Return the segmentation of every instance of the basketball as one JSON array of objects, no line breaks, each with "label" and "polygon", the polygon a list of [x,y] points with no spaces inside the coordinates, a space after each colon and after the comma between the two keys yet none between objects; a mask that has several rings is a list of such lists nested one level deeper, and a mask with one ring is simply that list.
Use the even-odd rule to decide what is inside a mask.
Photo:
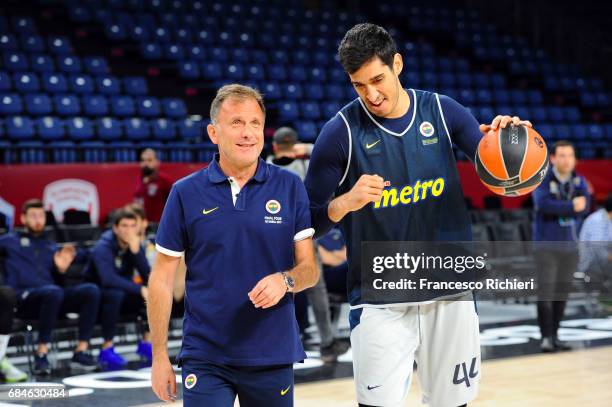
[{"label": "basketball", "polygon": [[542,182],[547,171],[549,162],[546,144],[543,139],[534,129],[522,126],[511,126],[495,131],[491,131],[482,138],[478,146],[475,159],[476,172],[485,186],[498,195],[507,196],[520,196],[531,192]]}]

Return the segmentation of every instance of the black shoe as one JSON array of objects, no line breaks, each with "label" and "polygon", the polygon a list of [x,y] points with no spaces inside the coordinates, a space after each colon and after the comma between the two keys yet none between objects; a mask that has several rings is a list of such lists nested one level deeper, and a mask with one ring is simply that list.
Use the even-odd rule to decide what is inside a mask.
[{"label": "black shoe", "polygon": [[323,347],[321,347],[320,352],[321,356],[321,360],[326,363],[335,362],[339,356],[347,352],[350,347],[350,343],[334,339],[330,345]]},{"label": "black shoe", "polygon": [[560,340],[556,337],[554,337],[553,340],[553,344],[556,350],[563,351],[568,351],[572,349],[571,345],[570,347],[566,342]]},{"label": "black shoe", "polygon": [[35,354],[34,359],[34,374],[37,375],[49,375],[51,372],[51,367],[47,358],[47,354]]},{"label": "black shoe", "polygon": [[97,367],[97,363],[91,352],[81,351],[79,352],[75,352],[71,360],[71,367],[78,368],[89,371],[95,370]]},{"label": "black shoe", "polygon": [[545,353],[551,353],[556,351],[557,350],[555,347],[552,337],[543,337],[541,343],[541,351]]}]

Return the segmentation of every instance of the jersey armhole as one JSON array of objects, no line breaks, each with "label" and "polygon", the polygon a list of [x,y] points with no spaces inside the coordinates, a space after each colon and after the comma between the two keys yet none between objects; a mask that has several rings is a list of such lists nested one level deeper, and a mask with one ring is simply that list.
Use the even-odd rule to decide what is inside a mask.
[{"label": "jersey armhole", "polygon": [[338,185],[338,187],[342,185],[346,178],[349,170],[352,153],[352,139],[351,130],[347,120],[345,117],[342,112],[338,112],[338,113],[346,125],[348,138],[348,156],[346,168],[342,178],[341,179]]},{"label": "jersey armhole", "polygon": [[452,141],[450,135],[445,119],[443,111],[441,105],[438,93],[435,93],[435,96],[439,110],[442,122],[448,138],[451,145],[452,147]]}]

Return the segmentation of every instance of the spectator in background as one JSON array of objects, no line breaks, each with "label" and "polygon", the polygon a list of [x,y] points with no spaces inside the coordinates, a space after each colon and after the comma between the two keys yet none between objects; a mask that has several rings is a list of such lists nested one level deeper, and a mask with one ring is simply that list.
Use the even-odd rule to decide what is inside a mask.
[{"label": "spectator in background", "polygon": [[[145,254],[145,250],[138,234],[137,216],[133,213],[123,209],[115,212],[112,229],[103,233],[96,245],[92,248],[90,262],[86,272],[87,277],[98,284],[101,288],[102,296],[102,305],[100,309],[100,317],[103,333],[104,341],[99,357],[99,362],[103,369],[110,370],[120,369],[127,364],[126,360],[115,352],[113,342],[117,322],[121,314],[145,313],[145,302],[148,296],[148,290],[146,285],[150,271],[150,267]],[[143,340],[138,342],[137,352],[149,365],[152,358],[151,345],[146,331]]]},{"label": "spectator in background", "polygon": [[[331,362],[336,360],[338,356],[346,352],[350,344],[335,339],[331,319],[328,294],[324,278],[319,278],[317,284],[305,291],[307,297],[312,306],[321,341],[320,346],[321,359],[325,362]],[[303,182],[308,169],[309,160],[303,157],[312,151],[312,145],[299,143],[297,131],[289,127],[281,127],[274,132],[272,145],[274,154],[268,157],[266,161],[285,169],[299,176]],[[301,301],[300,296],[305,295],[299,292],[296,296],[296,316],[302,330],[308,326],[307,304],[305,300]],[[317,255],[318,268],[321,268],[321,261]]]},{"label": "spectator in background", "polygon": [[338,228],[332,228],[328,233],[316,240],[317,246],[317,252],[323,266],[323,271],[322,276],[324,277],[328,291],[329,292],[342,295],[346,302],[347,290],[347,281],[348,267],[346,249],[346,245],[341,232]]},{"label": "spectator in background", "polygon": [[612,275],[608,275],[612,255],[609,251],[610,247],[609,242],[612,242],[612,193],[609,193],[603,207],[589,215],[585,220],[580,231],[579,237],[581,242],[589,242],[580,245],[580,256],[578,270],[581,276],[588,276],[588,274],[599,274],[599,277],[605,280],[611,279]]},{"label": "spectator in background", "polygon": [[45,236],[44,231],[46,219],[42,201],[35,199],[25,201],[22,209],[21,220],[25,227],[24,231],[11,233],[0,237],[0,250],[5,254],[6,282],[16,291],[18,316],[29,319],[36,319],[39,323],[38,347],[35,357],[35,374],[50,374],[50,366],[47,356],[51,333],[56,324],[60,313],[75,312],[79,314],[79,340],[72,359],[73,365],[92,370],[97,366],[94,358],[88,351],[88,345],[95,323],[100,301],[100,290],[93,284],[85,283],[63,288],[58,283],[58,279],[67,271],[77,254],[74,246],[66,245],[61,248]]},{"label": "spectator in background", "polygon": [[[586,180],[574,171],[576,162],[574,146],[570,142],[561,140],[553,145],[550,159],[552,166],[541,184],[533,193],[535,213],[534,228],[534,241],[577,241],[582,219],[586,214],[589,206]],[[566,286],[572,281],[577,265],[577,253],[573,248],[559,244],[547,244],[546,246],[540,245],[536,251],[535,258],[538,269],[538,320],[542,336],[541,348],[543,352],[553,352],[559,350],[570,350],[569,346],[558,339],[557,332],[564,313],[567,297]]]},{"label": "spectator in background", "polygon": [[11,364],[6,356],[14,315],[14,310],[16,303],[16,297],[14,291],[11,287],[0,285],[0,383],[13,383],[27,380],[28,375]]},{"label": "spectator in background", "polygon": [[170,177],[160,171],[160,162],[154,149],[148,148],[142,151],[140,158],[141,175],[135,194],[136,201],[143,205],[148,221],[158,223],[160,219],[167,198],[173,183]]}]

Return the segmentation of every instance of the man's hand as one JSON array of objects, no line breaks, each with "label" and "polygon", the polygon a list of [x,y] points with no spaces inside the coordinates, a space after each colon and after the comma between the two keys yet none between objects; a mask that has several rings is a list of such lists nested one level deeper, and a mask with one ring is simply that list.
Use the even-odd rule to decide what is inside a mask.
[{"label": "man's hand", "polygon": [[159,399],[168,402],[173,402],[177,399],[176,392],[176,375],[167,355],[160,355],[158,356],[154,355],[152,363],[151,374],[152,389]]},{"label": "man's hand", "polygon": [[287,287],[285,283],[284,278],[281,273],[275,273],[265,277],[259,281],[256,285],[248,294],[249,298],[256,308],[262,308],[264,309],[269,308],[275,305],[283,298],[287,291]]},{"label": "man's hand", "polygon": [[57,269],[60,273],[65,273],[74,259],[76,255],[76,251],[73,245],[66,245],[54,254],[53,260],[55,265]]},{"label": "man's hand", "polygon": [[141,249],[141,240],[136,229],[132,231],[131,229],[127,237],[127,241],[129,248],[130,252],[134,254],[138,254]]},{"label": "man's hand", "polygon": [[527,120],[522,120],[517,116],[507,116],[497,115],[493,120],[490,125],[480,124],[480,130],[483,134],[487,134],[491,130],[495,131],[501,128],[505,128],[509,124],[516,126],[520,125],[524,125],[528,127],[533,127],[531,122]]},{"label": "man's hand", "polygon": [[572,199],[573,206],[574,212],[582,212],[586,207],[587,203],[587,199],[583,196],[579,196]]},{"label": "man's hand", "polygon": [[141,286],[141,290],[140,291],[141,295],[145,301],[145,303],[148,299],[148,294],[149,292],[147,287],[145,286]]},{"label": "man's hand", "polygon": [[372,175],[364,174],[359,179],[350,191],[338,197],[331,202],[328,208],[328,217],[334,222],[339,222],[347,213],[359,210],[369,203],[379,201],[382,196],[382,192],[384,188],[384,179],[376,174]]}]

